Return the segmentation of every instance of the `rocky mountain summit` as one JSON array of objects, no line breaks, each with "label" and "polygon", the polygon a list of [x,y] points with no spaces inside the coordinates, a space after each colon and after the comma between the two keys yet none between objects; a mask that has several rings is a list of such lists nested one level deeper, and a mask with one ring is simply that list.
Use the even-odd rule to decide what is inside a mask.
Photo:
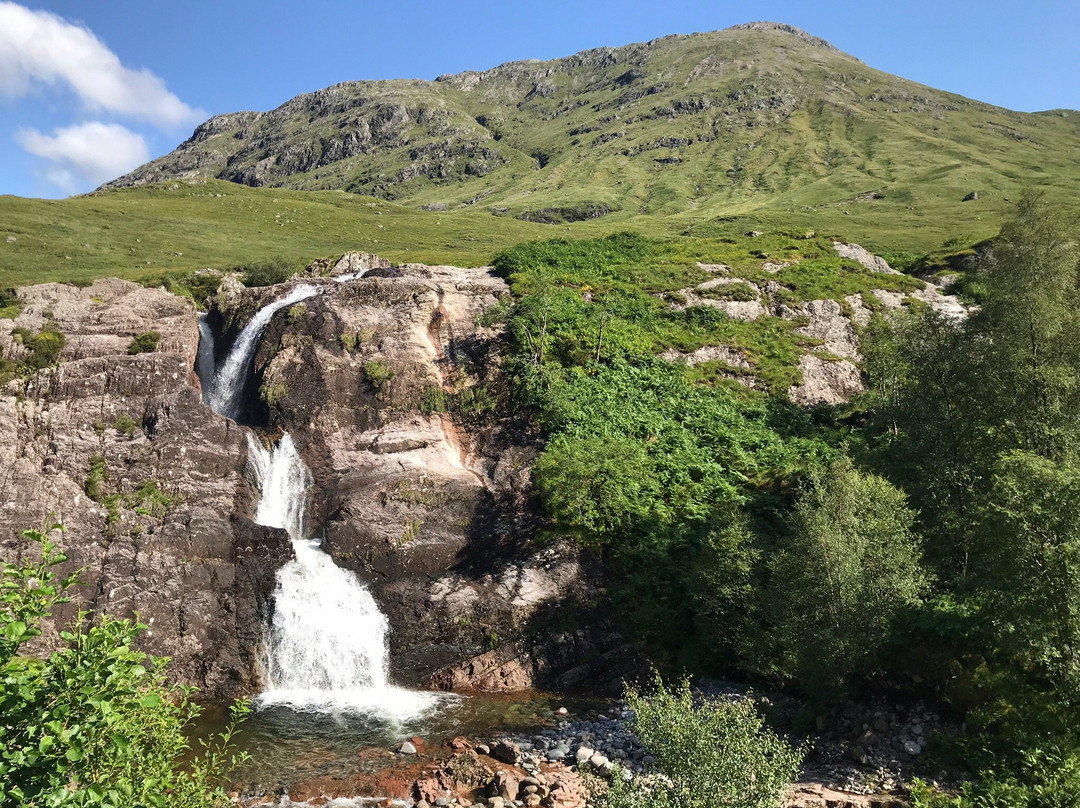
[{"label": "rocky mountain summit", "polygon": [[1066,160],[1079,141],[1074,118],[1012,112],[884,74],[795,27],[776,23],[753,23],[711,33],[669,36],[643,43],[589,50],[561,59],[515,61],[487,70],[440,76],[434,80],[350,81],[301,95],[268,112],[239,112],[210,118],[174,151],[106,185],[113,188],[166,181],[217,178],[244,185],[313,190],[338,189],[440,210],[480,205],[495,214],[554,224],[601,217],[617,212],[670,215],[734,205],[759,207],[764,200],[787,207],[847,203],[911,206],[924,200],[927,186],[959,203],[975,189],[998,197],[1018,180],[1057,188],[1071,169]]}]

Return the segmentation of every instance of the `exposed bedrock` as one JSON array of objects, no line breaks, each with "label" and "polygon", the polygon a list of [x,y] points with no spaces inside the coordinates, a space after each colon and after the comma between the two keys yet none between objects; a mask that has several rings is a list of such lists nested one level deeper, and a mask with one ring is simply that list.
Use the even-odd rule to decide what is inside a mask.
[{"label": "exposed bedrock", "polygon": [[[500,371],[501,331],[477,325],[481,313],[509,291],[503,281],[484,269],[405,265],[374,268],[362,277],[342,283],[323,281],[323,292],[271,322],[255,359],[255,373],[268,424],[291,433],[316,481],[310,512],[327,550],[338,564],[355,571],[370,585],[391,623],[391,661],[398,680],[462,689],[517,689],[553,684],[569,670],[602,656],[618,639],[602,624],[586,631],[583,604],[596,598],[595,577],[582,569],[575,548],[565,544],[538,550],[532,543],[537,517],[528,471],[540,448],[537,436],[493,404],[506,396]],[[251,310],[266,303],[266,292],[228,288],[218,299],[221,306]],[[515,648],[503,664],[489,660],[492,650]]]},{"label": "exposed bedrock", "polygon": [[[54,283],[20,289],[23,312],[9,329],[0,327],[0,350],[5,358],[18,361],[27,353],[14,329],[53,327],[65,335],[66,344],[55,366],[7,382],[0,394],[0,558],[13,560],[32,550],[19,533],[57,519],[68,528],[61,540],[74,566],[83,570],[78,595],[84,607],[118,616],[137,616],[150,627],[143,637],[147,650],[171,657],[174,677],[226,696],[250,691],[255,685],[255,658],[277,567],[292,553],[285,533],[256,526],[248,518],[252,492],[242,473],[245,457],[242,429],[203,406],[193,368],[198,342],[197,314],[191,301],[113,278],[82,289]],[[58,641],[56,631],[75,615],[76,602],[63,607],[39,645],[41,651]],[[155,352],[128,354],[133,337],[153,330],[162,335]]]},{"label": "exposed bedrock", "polygon": [[[374,256],[352,256],[335,275],[366,275],[341,282],[312,273],[301,280],[318,286],[318,295],[274,313],[255,354],[247,417],[270,433],[289,430],[313,473],[310,522],[335,560],[368,582],[390,621],[393,673],[399,682],[458,688],[509,689],[609,678],[618,637],[584,605],[597,601],[596,575],[583,568],[572,545],[534,546],[536,512],[528,471],[540,448],[537,434],[501,413],[500,332],[478,326],[477,317],[507,289],[485,269],[388,265]],[[252,523],[255,492],[247,475],[247,428],[208,409],[195,372],[199,332],[194,304],[165,292],[110,278],[83,289],[52,283],[19,290],[24,311],[0,331],[2,357],[16,363],[30,355],[26,337],[46,328],[65,334],[65,345],[53,366],[8,380],[0,392],[0,559],[15,560],[32,549],[19,533],[54,518],[68,527],[62,542],[82,574],[81,602],[92,611],[139,618],[150,626],[142,639],[148,651],[170,657],[174,677],[225,697],[258,690],[260,645],[272,608],[276,572],[292,555],[286,532]],[[255,311],[289,294],[295,284],[249,290],[227,279],[208,316],[218,334],[218,362]],[[65,606],[35,650],[47,651],[77,606]],[[129,354],[134,337],[153,330],[161,334],[155,351]]]}]

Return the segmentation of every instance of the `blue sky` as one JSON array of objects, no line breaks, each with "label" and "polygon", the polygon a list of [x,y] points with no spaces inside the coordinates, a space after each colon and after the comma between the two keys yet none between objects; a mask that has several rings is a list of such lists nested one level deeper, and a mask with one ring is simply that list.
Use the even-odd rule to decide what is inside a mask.
[{"label": "blue sky", "polygon": [[345,3],[226,0],[160,3],[143,0],[22,2],[0,0],[0,194],[54,197],[90,190],[101,182],[173,149],[208,115],[245,109],[270,109],[301,93],[346,80],[434,76],[524,58],[555,58],[593,47],[626,44],[669,34],[713,30],[753,20],[788,22],[823,38],[875,67],[922,83],[1014,109],[1080,108],[1080,56],[1074,40],[1080,25],[1080,4],[1074,0],[868,2],[777,0],[768,2],[596,0],[521,2],[359,2]]}]

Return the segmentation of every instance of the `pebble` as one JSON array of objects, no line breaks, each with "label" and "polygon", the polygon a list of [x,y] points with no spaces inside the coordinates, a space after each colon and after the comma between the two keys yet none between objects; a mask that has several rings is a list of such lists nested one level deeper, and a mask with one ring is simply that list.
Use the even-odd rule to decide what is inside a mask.
[{"label": "pebble", "polygon": [[414,744],[409,741],[404,741],[397,747],[396,751],[401,754],[413,755],[417,754],[417,750]]}]

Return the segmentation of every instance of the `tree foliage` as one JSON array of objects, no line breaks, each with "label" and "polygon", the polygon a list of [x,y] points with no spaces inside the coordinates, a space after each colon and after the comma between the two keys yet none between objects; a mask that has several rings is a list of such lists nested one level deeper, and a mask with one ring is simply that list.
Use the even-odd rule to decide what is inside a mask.
[{"label": "tree foliage", "polygon": [[791,670],[804,685],[818,692],[839,690],[852,671],[873,661],[889,638],[893,621],[905,608],[918,604],[926,587],[917,543],[912,531],[914,516],[903,493],[881,477],[858,471],[844,455],[824,469],[816,470],[794,508],[792,536],[786,548],[774,557],[770,601],[781,646],[790,658]]},{"label": "tree foliage", "polygon": [[93,625],[81,611],[72,626],[61,634],[62,646],[43,660],[18,655],[24,643],[41,634],[41,624],[76,582],[76,575],[61,575],[55,570],[67,560],[45,532],[29,531],[23,534],[40,546],[40,560],[22,565],[4,563],[0,585],[0,805],[129,808],[137,806],[208,808],[228,802],[216,780],[226,767],[237,761],[227,751],[234,725],[247,712],[244,703],[234,707],[234,724],[187,765],[180,765],[189,748],[184,726],[199,714],[190,690],[170,683],[165,675],[166,659],[150,657],[133,646],[144,625],[105,617]]}]

